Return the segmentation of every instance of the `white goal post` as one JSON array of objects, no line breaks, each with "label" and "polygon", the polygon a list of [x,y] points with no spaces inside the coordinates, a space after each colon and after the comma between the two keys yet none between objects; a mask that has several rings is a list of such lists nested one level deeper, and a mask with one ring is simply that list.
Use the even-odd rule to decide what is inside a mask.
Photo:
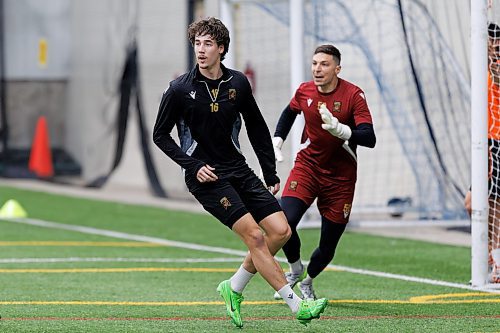
[{"label": "white goal post", "polygon": [[488,193],[487,183],[488,164],[487,111],[488,107],[487,102],[487,54],[487,0],[471,0],[471,176],[471,183],[473,191],[472,200],[471,247],[471,282],[473,286],[483,286],[487,284],[488,276]]}]

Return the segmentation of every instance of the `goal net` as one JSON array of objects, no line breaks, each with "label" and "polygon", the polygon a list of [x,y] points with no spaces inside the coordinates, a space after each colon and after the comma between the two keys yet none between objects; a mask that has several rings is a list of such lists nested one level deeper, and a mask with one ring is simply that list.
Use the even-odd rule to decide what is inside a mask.
[{"label": "goal net", "polygon": [[488,239],[488,248],[489,254],[488,258],[489,278],[490,282],[496,283],[500,285],[500,1],[490,1],[488,8],[488,132],[489,154],[489,194]]},{"label": "goal net", "polygon": [[[435,18],[421,1],[374,0],[370,1],[324,0],[308,1],[304,0],[304,77],[310,81],[310,61],[314,49],[318,44],[331,43],[337,46],[342,54],[342,70],[340,76],[358,85],[364,90],[374,121],[378,145],[373,149],[358,147],[358,179],[351,219],[383,219],[399,217],[421,220],[462,220],[467,218],[463,203],[464,194],[470,184],[470,94],[468,68],[460,63],[444,37]],[[290,75],[289,35],[290,29],[289,1],[236,1],[230,1],[233,12],[233,36],[232,50],[236,67],[244,70],[250,63],[255,72],[255,94],[272,131],[283,109],[289,101],[292,94],[289,89]],[[294,161],[292,157],[278,166],[280,177],[285,180]],[[285,152],[292,156],[289,138],[285,143]]]}]

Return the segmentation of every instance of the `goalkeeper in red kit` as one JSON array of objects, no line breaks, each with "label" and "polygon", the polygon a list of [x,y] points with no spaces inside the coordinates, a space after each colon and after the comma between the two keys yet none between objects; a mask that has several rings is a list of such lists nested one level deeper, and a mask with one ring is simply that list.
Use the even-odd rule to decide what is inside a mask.
[{"label": "goalkeeper in red kit", "polygon": [[[297,154],[294,166],[290,173],[282,194],[281,204],[293,233],[283,249],[290,266],[290,272],[286,273],[286,279],[293,288],[297,283],[304,299],[316,299],[312,283],[314,278],[318,276],[333,259],[337,245],[349,220],[355,188],[357,173],[357,162],[356,149],[358,145],[373,148],[376,142],[371,116],[363,91],[353,84],[339,77],[341,56],[339,50],[332,45],[322,45],[316,48],[312,60],[312,81],[302,83],[296,91],[294,96],[279,118],[273,140],[277,161],[282,160],[281,147],[289,132],[297,115],[302,112],[305,119],[305,126],[303,136],[303,148]],[[318,247],[314,250],[307,268],[302,264],[300,253],[301,243],[296,228],[303,215],[316,198],[321,218],[321,233]],[[274,298],[280,298],[276,293]]]}]

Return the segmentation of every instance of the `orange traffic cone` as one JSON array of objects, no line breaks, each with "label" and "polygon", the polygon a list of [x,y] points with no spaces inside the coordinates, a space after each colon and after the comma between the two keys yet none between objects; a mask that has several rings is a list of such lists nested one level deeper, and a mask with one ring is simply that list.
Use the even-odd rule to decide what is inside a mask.
[{"label": "orange traffic cone", "polygon": [[41,116],[38,120],[36,126],[35,133],[30,154],[29,165],[29,170],[35,173],[39,177],[45,178],[52,177],[54,174],[52,160],[52,156],[50,147],[49,136],[45,117]]}]

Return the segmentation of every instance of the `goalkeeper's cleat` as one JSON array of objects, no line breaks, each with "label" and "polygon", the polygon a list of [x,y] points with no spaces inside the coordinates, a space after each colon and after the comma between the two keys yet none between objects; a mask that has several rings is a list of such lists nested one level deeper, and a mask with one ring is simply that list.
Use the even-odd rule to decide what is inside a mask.
[{"label": "goalkeeper's cleat", "polygon": [[308,284],[303,283],[299,283],[299,290],[300,290],[304,300],[316,300],[317,298],[315,294],[314,289],[312,283]]},{"label": "goalkeeper's cleat", "polygon": [[[307,271],[304,266],[304,269],[302,273],[298,274],[297,274],[290,272],[286,272],[285,275],[286,280],[292,289],[307,276]],[[274,292],[274,299],[278,300],[282,299],[278,292]]]},{"label": "goalkeeper's cleat", "polygon": [[218,285],[217,290],[221,296],[224,300],[226,306],[226,310],[228,315],[233,323],[236,327],[241,328],[243,325],[240,313],[240,305],[244,298],[241,293],[238,293],[232,290],[230,280],[225,280]]},{"label": "goalkeeper's cleat", "polygon": [[312,319],[320,318],[320,314],[323,313],[328,304],[328,300],[324,298],[317,300],[302,300],[300,304],[299,309],[296,316],[300,323],[306,326],[310,323]]}]

